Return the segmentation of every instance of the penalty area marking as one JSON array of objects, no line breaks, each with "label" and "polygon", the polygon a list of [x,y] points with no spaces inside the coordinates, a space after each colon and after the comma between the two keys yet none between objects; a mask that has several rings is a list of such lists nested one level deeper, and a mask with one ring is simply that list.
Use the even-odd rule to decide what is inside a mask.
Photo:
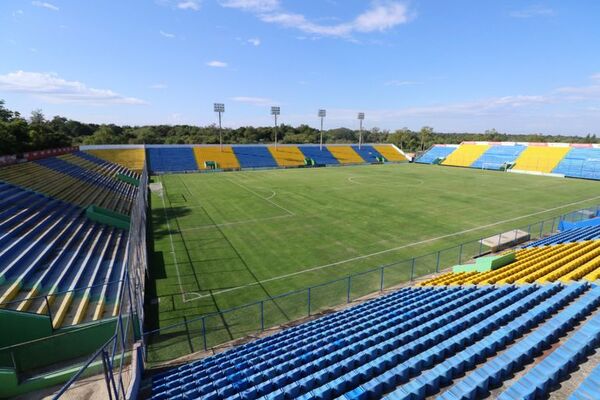
[{"label": "penalty area marking", "polygon": [[459,235],[472,232],[510,222],[553,211],[594,200],[600,199],[600,195],[594,197],[563,205],[516,217],[469,229],[411,243],[380,251],[351,258],[319,266],[314,267],[275,277],[246,284],[241,286],[215,291],[209,294],[204,295],[194,294],[199,295],[193,300],[202,298],[230,292],[254,286],[311,272],[364,259],[418,245],[424,244]]}]

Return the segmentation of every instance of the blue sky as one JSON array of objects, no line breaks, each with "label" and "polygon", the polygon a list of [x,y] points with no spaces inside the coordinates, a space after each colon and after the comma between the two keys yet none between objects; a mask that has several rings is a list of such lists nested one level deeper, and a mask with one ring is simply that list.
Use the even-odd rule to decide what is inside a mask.
[{"label": "blue sky", "polygon": [[327,108],[326,127],[357,127],[356,112],[366,112],[365,127],[391,128],[432,126],[438,131],[474,132],[492,128],[517,134],[534,132],[576,134],[600,133],[600,2],[594,0],[533,2],[526,1],[352,0],[51,0],[1,0],[0,5],[0,94],[10,108],[26,113],[41,108],[47,116],[60,115],[88,122],[110,122],[122,124],[209,124],[217,121],[212,109],[213,101],[226,103],[224,122],[226,126],[270,125],[269,106],[281,105],[281,123],[318,125],[317,109]]}]

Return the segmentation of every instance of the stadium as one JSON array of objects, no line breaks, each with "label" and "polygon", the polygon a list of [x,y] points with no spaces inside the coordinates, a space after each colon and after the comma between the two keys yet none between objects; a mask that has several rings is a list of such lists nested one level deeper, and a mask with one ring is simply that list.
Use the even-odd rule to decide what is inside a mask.
[{"label": "stadium", "polygon": [[207,399],[235,398],[406,399],[437,397],[444,399],[568,397],[574,399],[598,398],[600,327],[600,188],[600,146],[563,144],[466,142],[459,145],[435,145],[413,158],[391,144],[330,145],[99,145],[54,149],[1,158],[2,244],[2,396],[81,398],[95,392],[96,398]]},{"label": "stadium", "polygon": [[600,400],[600,57],[594,37],[600,37],[599,1],[271,0],[139,0],[135,1],[1,0],[0,5],[0,381],[0,400],[485,400]]}]

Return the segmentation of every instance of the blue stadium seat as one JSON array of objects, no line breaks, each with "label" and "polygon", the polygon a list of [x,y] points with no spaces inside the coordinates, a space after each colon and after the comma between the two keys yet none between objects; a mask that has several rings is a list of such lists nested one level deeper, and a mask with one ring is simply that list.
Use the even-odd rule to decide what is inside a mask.
[{"label": "blue stadium seat", "polygon": [[600,179],[600,148],[572,148],[554,169],[552,172],[565,175],[565,176],[572,177],[590,179]]},{"label": "blue stadium seat", "polygon": [[481,168],[498,170],[502,168],[505,164],[514,162],[526,147],[523,145],[513,145],[509,146],[505,145],[493,145],[470,166],[473,168]]},{"label": "blue stadium seat", "polygon": [[376,158],[383,156],[371,145],[361,145],[360,150],[358,145],[352,145],[351,147],[368,163],[376,163],[380,161]]},{"label": "blue stadium seat", "polygon": [[164,146],[166,147],[149,147],[146,149],[147,153],[147,158],[149,170],[156,173],[167,172],[184,172],[197,171],[198,167],[195,158],[192,147]]},{"label": "blue stadium seat", "polygon": [[443,146],[439,145],[435,145],[428,150],[428,151],[423,154],[417,159],[415,161],[416,163],[431,164],[438,158],[445,158],[453,152],[458,147]]},{"label": "blue stadium seat", "polygon": [[600,226],[589,226],[591,227],[578,228],[566,230],[562,232],[539,240],[526,245],[524,248],[528,248],[568,243],[591,240],[600,239]]},{"label": "blue stadium seat", "polygon": [[266,146],[232,146],[233,151],[239,163],[242,168],[275,168],[279,166]]},{"label": "blue stadium seat", "polygon": [[314,160],[316,164],[321,165],[339,165],[339,162],[324,145],[322,149],[320,149],[319,146],[309,145],[299,145],[298,147],[305,157]]},{"label": "blue stadium seat", "polygon": [[569,400],[583,400],[600,399],[600,365],[598,365],[584,380],[580,385],[573,393],[569,398]]}]

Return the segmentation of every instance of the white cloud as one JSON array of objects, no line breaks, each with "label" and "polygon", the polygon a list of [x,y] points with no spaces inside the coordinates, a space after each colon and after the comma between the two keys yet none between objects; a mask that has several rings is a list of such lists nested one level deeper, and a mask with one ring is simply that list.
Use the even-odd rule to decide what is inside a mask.
[{"label": "white cloud", "polygon": [[217,68],[225,68],[229,65],[225,62],[216,60],[214,60],[206,63],[207,66]]},{"label": "white cloud", "polygon": [[171,39],[173,39],[177,36],[175,34],[166,32],[162,30],[159,31],[159,32],[163,37]]},{"label": "white cloud", "polygon": [[151,89],[160,90],[168,88],[168,85],[167,85],[163,83],[158,83],[150,86]]},{"label": "white cloud", "polygon": [[251,38],[246,41],[254,46],[259,46],[261,44],[261,40],[258,38]]},{"label": "white cloud", "polygon": [[3,75],[0,75],[0,90],[11,92],[30,94],[38,97],[52,103],[76,103],[100,105],[113,104],[145,104],[144,101],[136,98],[124,96],[110,90],[91,88],[80,82],[76,81],[68,81],[53,73],[28,72],[20,70]]},{"label": "white cloud", "polygon": [[272,11],[279,8],[280,4],[280,0],[222,0],[220,3],[223,7],[240,9],[248,11],[257,12],[265,12]]},{"label": "white cloud", "polygon": [[15,18],[20,16],[24,14],[23,10],[19,9],[15,11],[12,14],[13,18],[14,16]]},{"label": "white cloud", "polygon": [[522,18],[543,17],[547,17],[554,16],[555,12],[553,9],[539,5],[535,5],[525,9],[519,10],[514,11],[510,13],[510,16],[514,18]]},{"label": "white cloud", "polygon": [[58,7],[55,5],[47,2],[37,1],[32,1],[32,5],[38,7],[45,8],[54,11],[59,11],[59,7]]},{"label": "white cloud", "polygon": [[312,35],[339,37],[347,37],[353,33],[383,32],[401,24],[407,23],[411,17],[405,4],[391,1],[379,2],[374,2],[370,9],[359,15],[353,21],[335,24],[327,24],[317,23],[309,20],[302,14],[288,12],[283,9],[279,1],[275,0],[224,0],[220,4],[225,7],[236,8],[255,13],[263,22],[276,24],[288,28],[293,28]]},{"label": "white cloud", "polygon": [[419,85],[423,83],[421,82],[415,81],[401,80],[390,80],[385,83],[386,86],[402,86]]},{"label": "white cloud", "polygon": [[238,97],[232,97],[231,100],[237,102],[253,105],[258,106],[264,106],[271,105],[275,103],[272,99],[260,97],[236,96]]},{"label": "white cloud", "polygon": [[188,0],[186,1],[181,1],[177,3],[177,7],[178,9],[187,10],[191,10],[196,11],[200,10],[201,5],[199,0]]}]

